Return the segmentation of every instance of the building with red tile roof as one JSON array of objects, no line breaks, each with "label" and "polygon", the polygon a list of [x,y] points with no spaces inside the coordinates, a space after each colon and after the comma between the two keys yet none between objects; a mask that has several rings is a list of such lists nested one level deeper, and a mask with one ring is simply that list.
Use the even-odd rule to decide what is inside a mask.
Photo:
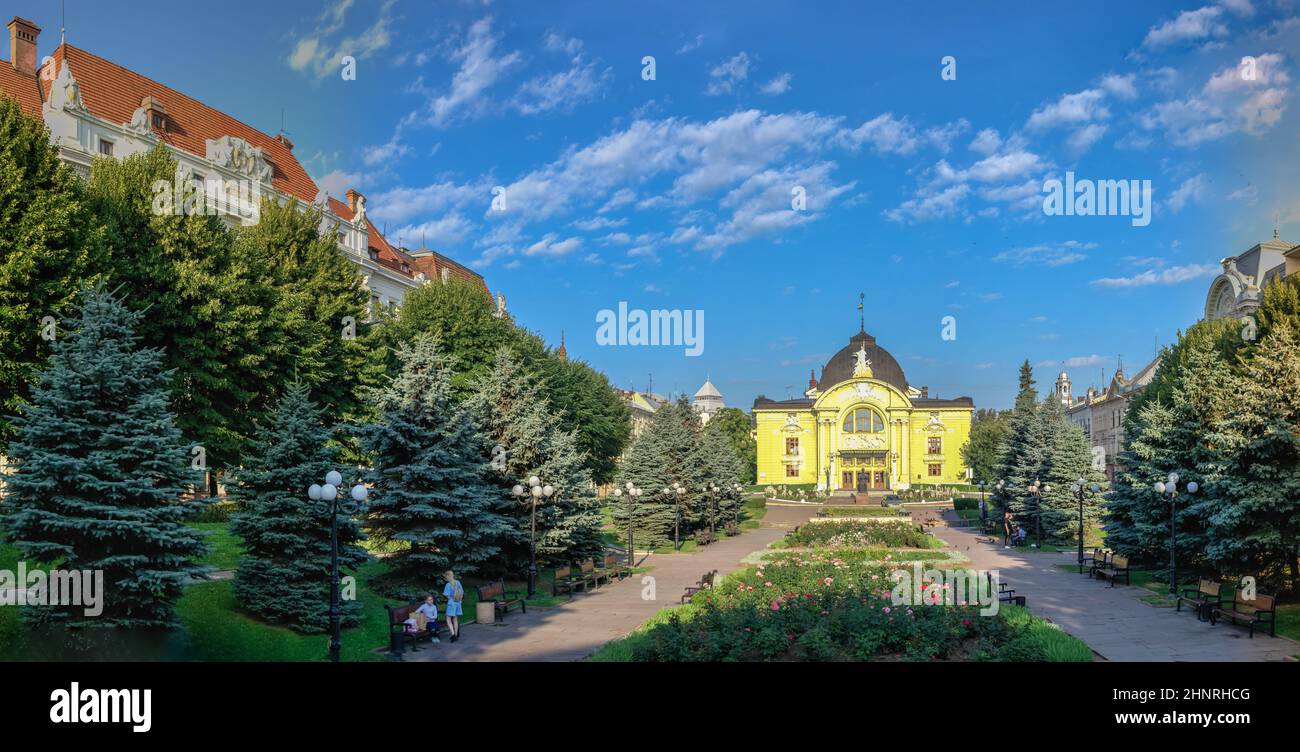
[{"label": "building with red tile roof", "polygon": [[[365,215],[365,196],[350,189],[344,202],[323,192],[295,156],[292,142],[283,134],[272,136],[152,79],[64,42],[38,64],[37,45],[41,28],[17,16],[10,21],[10,61],[0,61],[0,95],[15,98],[25,113],[43,120],[62,159],[85,177],[95,155],[123,157],[165,144],[177,160],[180,173],[193,179],[250,185],[255,196],[271,192],[321,208],[327,224],[336,224],[341,252],[357,264],[376,305],[400,304],[407,290],[432,280],[463,279],[479,286],[491,297],[483,277],[445,256],[425,249],[413,253],[392,245]],[[221,214],[232,226],[257,220],[234,211]]]}]

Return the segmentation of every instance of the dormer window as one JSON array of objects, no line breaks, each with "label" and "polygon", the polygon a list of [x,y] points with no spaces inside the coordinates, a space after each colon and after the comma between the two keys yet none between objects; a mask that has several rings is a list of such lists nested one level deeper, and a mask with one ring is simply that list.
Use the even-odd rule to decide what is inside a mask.
[{"label": "dormer window", "polygon": [[372,248],[369,251],[369,256],[371,260],[378,261],[379,257],[378,251]]},{"label": "dormer window", "polygon": [[151,96],[145,96],[141,102],[141,107],[145,113],[151,128],[156,131],[166,131],[167,114],[163,104],[155,98]]}]

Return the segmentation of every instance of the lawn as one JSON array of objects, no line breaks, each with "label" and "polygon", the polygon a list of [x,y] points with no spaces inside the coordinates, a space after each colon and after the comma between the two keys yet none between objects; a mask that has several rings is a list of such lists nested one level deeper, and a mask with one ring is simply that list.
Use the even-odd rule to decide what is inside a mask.
[{"label": "lawn", "polygon": [[212,550],[202,561],[216,571],[224,571],[233,570],[238,567],[239,560],[243,555],[243,548],[242,539],[230,532],[228,522],[191,522],[190,526],[207,533],[206,541]]}]

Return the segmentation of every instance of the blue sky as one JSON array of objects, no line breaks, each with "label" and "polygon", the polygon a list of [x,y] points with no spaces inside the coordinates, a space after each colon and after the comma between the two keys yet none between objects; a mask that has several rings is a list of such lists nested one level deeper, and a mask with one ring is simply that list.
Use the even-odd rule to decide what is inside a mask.
[{"label": "blue sky", "polygon": [[[284,119],[301,161],[334,196],[356,186],[394,242],[429,245],[479,270],[521,323],[597,367],[619,386],[692,393],[709,373],[730,404],[748,408],[756,394],[798,397],[809,376],[858,329],[858,292],[866,293],[866,328],[900,361],[911,383],[939,396],[971,395],[979,406],[1010,406],[1018,364],[1028,357],[1046,389],[1064,361],[1079,390],[1113,372],[1119,354],[1131,374],[1178,331],[1197,320],[1218,261],[1271,236],[1276,212],[1284,239],[1300,239],[1300,141],[1295,101],[1300,22],[1293,0],[1055,4],[1036,2],[567,2],[360,0],[278,3],[227,2],[219,14],[143,0],[126,19],[87,0],[68,0],[69,41],[167,83],[270,132]],[[1135,228],[1127,217],[1055,217],[1042,213],[1042,181],[1068,172],[1093,180],[1151,180],[1154,204],[1150,225]],[[596,313],[625,301],[630,308],[704,310],[705,352],[688,358],[683,347],[604,347],[596,345]],[[42,26],[41,55],[52,49],[58,34],[57,4],[23,1],[12,9]],[[343,80],[339,60],[357,58],[356,80]],[[506,211],[490,211],[495,186],[506,188]],[[940,338],[944,316],[956,317],[957,339]],[[956,59],[956,80],[941,78],[945,55]],[[1241,76],[1242,56],[1256,60],[1253,80]],[[790,206],[795,186],[804,188],[806,209]],[[646,55],[655,57],[655,80],[642,78]]]}]

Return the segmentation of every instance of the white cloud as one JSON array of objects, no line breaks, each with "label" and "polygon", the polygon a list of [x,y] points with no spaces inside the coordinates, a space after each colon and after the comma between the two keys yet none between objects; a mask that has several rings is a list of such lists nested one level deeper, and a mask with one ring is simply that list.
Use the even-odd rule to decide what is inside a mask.
[{"label": "white cloud", "polygon": [[1172,193],[1165,204],[1175,213],[1180,212],[1186,205],[1202,202],[1208,194],[1209,189],[1207,176],[1203,172],[1187,179],[1176,189]]},{"label": "white cloud", "polygon": [[709,82],[705,90],[706,94],[713,96],[732,93],[738,85],[748,78],[751,62],[748,54],[742,51],[733,57],[713,67],[709,73]]},{"label": "white cloud", "polygon": [[762,93],[770,95],[779,95],[788,91],[791,87],[792,74],[787,72],[780,74],[762,86],[760,90]]},{"label": "white cloud", "polygon": [[1085,260],[1088,256],[1083,252],[1097,248],[1097,243],[1070,240],[1065,242],[1013,248],[999,253],[993,257],[993,261],[1008,263],[1018,266],[1029,264],[1039,264],[1051,267],[1067,265]]},{"label": "white cloud", "polygon": [[1214,6],[1206,6],[1195,10],[1181,12],[1176,18],[1151,28],[1143,41],[1143,47],[1157,48],[1189,41],[1201,41],[1223,36],[1227,34],[1226,26],[1219,21],[1224,9]]},{"label": "white cloud", "polygon": [[1255,56],[1255,76],[1254,80],[1244,78],[1240,65],[1232,65],[1212,75],[1198,93],[1188,97],[1158,103],[1138,117],[1143,129],[1164,131],[1168,140],[1177,145],[1191,147],[1238,132],[1256,135],[1269,131],[1279,122],[1286,106],[1287,86],[1291,78],[1283,67],[1284,60],[1277,52]]},{"label": "white cloud", "polygon": [[1160,270],[1148,270],[1137,275],[1129,277],[1100,278],[1092,281],[1093,285],[1105,288],[1130,288],[1157,285],[1169,285],[1217,275],[1222,270],[1216,265],[1193,264],[1184,266],[1175,266]]},{"label": "white cloud", "polygon": [[492,33],[492,17],[486,17],[472,24],[460,45],[449,54],[450,59],[460,64],[446,92],[433,97],[427,102],[422,112],[410,114],[403,123],[418,121],[434,127],[444,127],[459,118],[476,114],[484,107],[483,97],[485,92],[522,63],[522,55],[517,51],[498,53],[500,38]]},{"label": "white cloud", "polygon": [[561,240],[556,233],[546,233],[543,238],[525,249],[524,254],[528,256],[542,255],[547,256],[564,256],[580,248],[582,244],[582,239],[578,237],[571,237]]},{"label": "white cloud", "polygon": [[1098,140],[1104,135],[1107,129],[1107,125],[1096,123],[1091,123],[1073,131],[1067,140],[1067,145],[1075,154],[1080,154],[1086,151]]},{"label": "white cloud", "polygon": [[1026,127],[1031,130],[1043,130],[1059,126],[1108,119],[1111,114],[1104,103],[1106,92],[1100,89],[1086,89],[1079,92],[1063,95],[1054,103],[1042,106],[1033,112],[1026,123]]},{"label": "white cloud", "polygon": [[553,52],[564,52],[570,56],[570,67],[561,71],[532,78],[521,85],[514,98],[513,105],[519,112],[529,115],[553,111],[569,111],[578,104],[595,99],[605,90],[614,73],[609,67],[602,68],[597,62],[587,60],[582,52],[582,41],[575,39],[567,39],[552,33],[545,38],[544,48]]},{"label": "white cloud", "polygon": [[997,130],[991,128],[987,128],[980,131],[972,141],[969,146],[970,149],[987,156],[996,152],[1001,148],[1002,140]]},{"label": "white cloud", "polygon": [[345,18],[354,0],[335,0],[318,18],[316,27],[309,33],[297,39],[286,61],[293,70],[310,75],[319,80],[331,75],[337,75],[342,69],[342,57],[351,56],[359,61],[369,59],[389,46],[392,40],[389,28],[392,22],[391,9],[395,0],[388,0],[381,5],[372,24],[356,35],[334,40],[345,26]]},{"label": "white cloud", "polygon": [[1071,357],[1062,361],[1050,360],[1046,360],[1038,362],[1035,367],[1042,368],[1054,368],[1059,366],[1066,368],[1081,368],[1104,365],[1110,362],[1109,357],[1094,354],[1092,355]]},{"label": "white cloud", "polygon": [[899,222],[914,221],[912,222],[926,221],[948,217],[958,214],[964,200],[970,192],[969,186],[963,183],[954,185],[936,193],[924,193],[902,203],[899,207],[885,211],[884,216],[892,221]]},{"label": "white cloud", "polygon": [[676,52],[676,54],[684,54],[694,50],[703,45],[704,39],[703,34],[697,34],[695,38],[684,43]]},{"label": "white cloud", "polygon": [[1108,74],[1101,80],[1100,85],[1104,90],[1119,99],[1126,100],[1134,100],[1138,95],[1136,84],[1136,74],[1131,73],[1126,75]]}]

